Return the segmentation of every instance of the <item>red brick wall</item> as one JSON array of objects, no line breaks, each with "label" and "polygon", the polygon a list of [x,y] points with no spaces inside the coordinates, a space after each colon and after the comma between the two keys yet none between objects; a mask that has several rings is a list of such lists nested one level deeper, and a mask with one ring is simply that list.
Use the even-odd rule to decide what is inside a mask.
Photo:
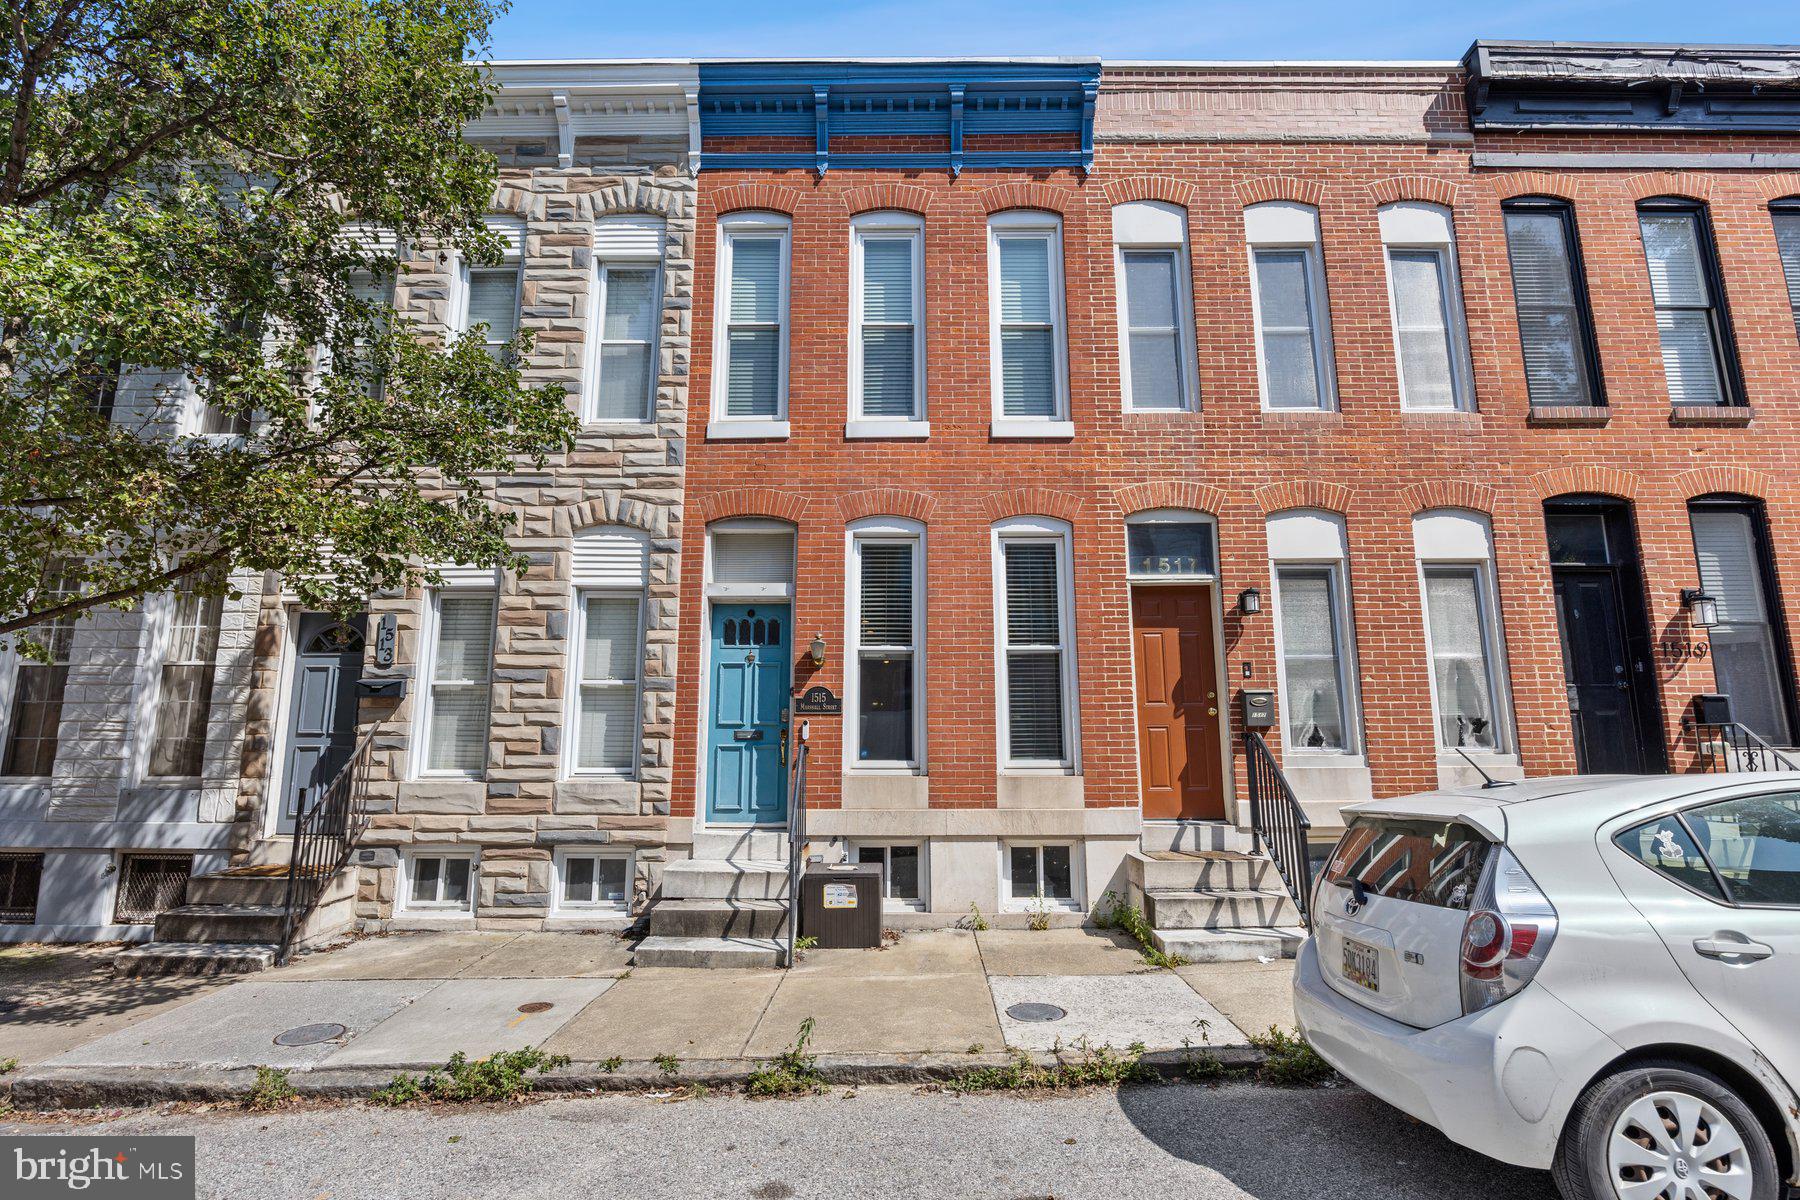
[{"label": "red brick wall", "polygon": [[[1720,489],[1766,499],[1789,623],[1800,627],[1800,492],[1793,481],[1800,354],[1766,207],[1771,196],[1800,193],[1800,175],[1712,171],[1671,178],[1615,171],[1548,176],[1472,170],[1467,145],[1197,142],[1101,146],[1094,174],[970,172],[954,182],[935,172],[702,173],[685,532],[676,805],[693,807],[705,523],[721,515],[783,513],[799,523],[798,646],[822,632],[833,652],[816,679],[841,692],[845,521],[902,507],[928,521],[927,746],[933,806],[991,806],[996,772],[989,524],[1001,515],[1049,511],[1073,522],[1082,757],[1089,805],[1137,804],[1133,687],[1121,520],[1129,509],[1191,504],[1218,516],[1223,596],[1269,585],[1264,528],[1267,513],[1303,504],[1346,514],[1367,749],[1378,795],[1435,786],[1436,760],[1410,516],[1422,508],[1458,504],[1491,513],[1519,748],[1531,774],[1574,769],[1540,504],[1550,494],[1594,490],[1633,500],[1654,636],[1684,646],[1690,638],[1677,593],[1696,581],[1684,501]],[[1018,204],[1063,212],[1071,402],[1077,437],[1061,444],[990,441],[985,223],[989,210]],[[845,442],[850,213],[889,204],[925,211],[929,442]],[[778,207],[794,217],[789,441],[770,443],[708,442],[716,217],[727,207]],[[1499,204],[1503,197],[1530,192],[1567,195],[1576,207],[1612,419],[1603,429],[1530,426]],[[1754,421],[1748,428],[1672,427],[1633,203],[1666,191],[1709,199]],[[1341,412],[1270,415],[1259,410],[1242,207],[1271,197],[1304,199],[1320,207]],[[1178,416],[1121,413],[1110,205],[1148,196],[1188,206],[1202,412]],[[1401,414],[1376,208],[1393,199],[1429,199],[1453,206],[1479,413]],[[1227,688],[1275,684],[1272,615],[1226,618]],[[1714,687],[1710,659],[1670,653],[1658,662],[1665,726],[1675,770],[1692,762],[1678,723],[1691,695]],[[828,806],[837,798],[839,720],[814,719],[812,799]],[[1508,138],[1494,148],[1650,151],[1676,144],[1659,138]],[[1741,149],[1737,139],[1707,139],[1684,149]],[[1800,139],[1763,139],[1754,148],[1793,151]]]}]

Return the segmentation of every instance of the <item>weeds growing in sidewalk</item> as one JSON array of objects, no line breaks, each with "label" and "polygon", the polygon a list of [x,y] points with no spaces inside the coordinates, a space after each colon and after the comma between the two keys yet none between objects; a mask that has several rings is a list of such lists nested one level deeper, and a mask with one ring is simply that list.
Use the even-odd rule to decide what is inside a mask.
[{"label": "weeds growing in sidewalk", "polygon": [[1115,891],[1107,890],[1095,911],[1095,923],[1102,929],[1116,929],[1130,936],[1138,943],[1142,957],[1150,965],[1166,969],[1187,965],[1189,960],[1178,954],[1166,953],[1155,946],[1152,928],[1140,909]]},{"label": "weeds growing in sidewalk", "polygon": [[1147,1049],[1142,1042],[1133,1043],[1122,1054],[1109,1046],[1092,1047],[1083,1038],[1078,1058],[1061,1058],[1052,1064],[1040,1065],[1023,1049],[1013,1049],[1008,1064],[969,1071],[944,1084],[946,1090],[961,1093],[996,1091],[1062,1090],[1090,1086],[1112,1086],[1153,1081],[1159,1077],[1154,1068],[1142,1060]]},{"label": "weeds growing in sidewalk", "polygon": [[1332,1078],[1334,1074],[1333,1068],[1299,1035],[1271,1025],[1267,1033],[1248,1035],[1250,1044],[1264,1053],[1264,1061],[1255,1074],[1259,1082],[1280,1086],[1301,1087],[1316,1087]]},{"label": "weeds growing in sidewalk", "polygon": [[15,1057],[10,1057],[0,1061],[0,1076],[6,1075],[16,1071],[19,1065],[19,1060]]},{"label": "weeds growing in sidewalk", "polygon": [[289,1081],[289,1070],[258,1066],[256,1070],[256,1079],[245,1101],[245,1107],[253,1111],[274,1111],[286,1107],[297,1099],[297,1093]]},{"label": "weeds growing in sidewalk", "polygon": [[1049,931],[1051,924],[1051,912],[1048,903],[1041,898],[1030,905],[1028,920],[1028,929],[1032,931]]},{"label": "weeds growing in sidewalk", "polygon": [[824,1090],[825,1081],[817,1066],[816,1056],[806,1051],[816,1022],[810,1015],[800,1025],[796,1042],[771,1061],[756,1068],[749,1076],[745,1090],[751,1097],[773,1097],[817,1094]]},{"label": "weeds growing in sidewalk", "polygon": [[486,1058],[470,1061],[462,1051],[455,1053],[444,1067],[420,1077],[402,1073],[371,1095],[374,1102],[394,1106],[424,1101],[463,1102],[509,1102],[518,1100],[534,1088],[530,1073],[542,1074],[567,1064],[568,1056],[550,1055],[534,1047],[498,1052]]},{"label": "weeds growing in sidewalk", "polygon": [[621,1056],[614,1055],[604,1060],[600,1065],[603,1072],[610,1074],[615,1072],[623,1065],[623,1060]]},{"label": "weeds growing in sidewalk", "polygon": [[794,949],[797,954],[808,952],[818,947],[818,938],[813,935],[800,935],[795,940]]},{"label": "weeds growing in sidewalk", "polygon": [[[1229,1070],[1223,1061],[1210,1049],[1195,1049],[1192,1039],[1183,1038],[1184,1054],[1183,1072],[1189,1080],[1196,1082],[1216,1082],[1224,1078]],[[1204,1018],[1193,1021],[1202,1044],[1210,1042],[1210,1021]]]},{"label": "weeds growing in sidewalk", "polygon": [[959,925],[976,933],[988,931],[989,925],[976,903],[972,902],[970,906],[970,914],[958,922]]},{"label": "weeds growing in sidewalk", "polygon": [[664,1052],[654,1057],[653,1061],[664,1075],[674,1075],[679,1071],[680,1063],[678,1057],[670,1053]]}]

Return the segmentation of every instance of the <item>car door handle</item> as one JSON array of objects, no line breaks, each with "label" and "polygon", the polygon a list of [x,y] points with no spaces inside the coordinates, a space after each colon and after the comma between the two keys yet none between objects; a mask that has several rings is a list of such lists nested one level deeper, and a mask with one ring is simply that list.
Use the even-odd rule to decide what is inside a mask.
[{"label": "car door handle", "polygon": [[1695,951],[1702,956],[1718,959],[1734,959],[1746,962],[1759,961],[1771,957],[1774,953],[1773,947],[1745,939],[1740,937],[1717,936],[1710,938],[1697,938],[1693,943]]}]

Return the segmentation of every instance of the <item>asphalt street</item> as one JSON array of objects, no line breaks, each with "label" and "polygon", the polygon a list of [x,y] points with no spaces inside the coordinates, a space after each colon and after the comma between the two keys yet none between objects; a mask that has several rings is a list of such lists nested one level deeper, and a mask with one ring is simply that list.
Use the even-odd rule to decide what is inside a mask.
[{"label": "asphalt street", "polygon": [[820,1197],[1106,1198],[1306,1200],[1352,1196],[1389,1200],[1552,1200],[1556,1193],[1547,1174],[1506,1167],[1467,1152],[1352,1087],[1294,1091],[1235,1084],[1214,1088],[1178,1083],[1055,1096],[1009,1095],[957,1096],[892,1087],[841,1091],[802,1100],[751,1101],[734,1095],[675,1101],[640,1095],[553,1100],[522,1106],[397,1111],[352,1105],[260,1116],[224,1109],[201,1113],[132,1112],[110,1122],[60,1126],[36,1122],[0,1128],[7,1133],[180,1133],[196,1135],[200,1196],[246,1200],[353,1200],[592,1197],[763,1200]]}]

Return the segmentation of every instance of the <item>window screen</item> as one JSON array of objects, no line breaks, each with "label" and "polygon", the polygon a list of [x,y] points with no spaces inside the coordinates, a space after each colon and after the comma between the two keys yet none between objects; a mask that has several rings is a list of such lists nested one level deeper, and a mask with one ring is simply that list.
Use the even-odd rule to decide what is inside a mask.
[{"label": "window screen", "polygon": [[1566,205],[1507,209],[1505,219],[1515,301],[1529,395],[1533,404],[1592,405],[1600,402],[1590,368],[1590,323],[1576,273],[1573,218]]}]

